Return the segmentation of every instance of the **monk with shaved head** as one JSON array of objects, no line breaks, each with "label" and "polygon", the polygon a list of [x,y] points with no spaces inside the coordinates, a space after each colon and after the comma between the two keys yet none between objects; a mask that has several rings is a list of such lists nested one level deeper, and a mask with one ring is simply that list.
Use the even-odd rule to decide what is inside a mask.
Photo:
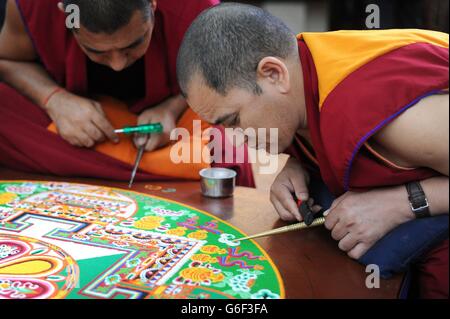
[{"label": "monk with shaved head", "polygon": [[[385,271],[404,271],[407,265],[414,264],[416,282],[423,298],[448,298],[449,127],[448,72],[448,34],[419,30],[352,31],[294,34],[283,22],[261,9],[248,5],[225,4],[207,10],[196,19],[186,34],[179,53],[177,71],[181,89],[189,104],[201,117],[210,122],[243,129],[274,128],[279,129],[279,139],[270,143],[278,142],[278,153],[287,152],[292,156],[272,187],[271,200],[281,218],[288,221],[302,220],[295,199],[310,200],[310,182],[321,179],[335,199],[325,214],[327,227],[341,249],[352,258],[378,264]],[[257,145],[268,149],[269,145]]]}]

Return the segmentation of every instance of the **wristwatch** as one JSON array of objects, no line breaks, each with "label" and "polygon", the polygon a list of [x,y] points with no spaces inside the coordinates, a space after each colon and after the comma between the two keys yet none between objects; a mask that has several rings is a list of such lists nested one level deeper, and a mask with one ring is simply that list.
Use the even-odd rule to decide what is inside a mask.
[{"label": "wristwatch", "polygon": [[418,182],[413,182],[406,185],[408,193],[411,209],[417,219],[431,217],[430,208],[426,195],[420,183]]}]

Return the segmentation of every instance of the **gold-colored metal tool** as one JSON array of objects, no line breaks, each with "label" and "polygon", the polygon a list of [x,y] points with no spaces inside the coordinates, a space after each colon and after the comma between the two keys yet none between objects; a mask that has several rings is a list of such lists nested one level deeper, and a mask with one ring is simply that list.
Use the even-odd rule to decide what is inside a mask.
[{"label": "gold-colored metal tool", "polygon": [[242,241],[259,238],[271,236],[301,230],[320,226],[324,225],[326,221],[324,217],[320,217],[320,218],[315,219],[310,226],[307,226],[305,222],[300,223],[282,227],[280,228],[265,232],[251,236],[238,239],[234,240],[235,242]]},{"label": "gold-colored metal tool", "polygon": [[145,151],[145,145],[144,145],[139,148],[135,163],[133,171],[131,177],[129,185],[130,190],[131,189],[133,185],[137,172],[138,169],[144,153]]}]

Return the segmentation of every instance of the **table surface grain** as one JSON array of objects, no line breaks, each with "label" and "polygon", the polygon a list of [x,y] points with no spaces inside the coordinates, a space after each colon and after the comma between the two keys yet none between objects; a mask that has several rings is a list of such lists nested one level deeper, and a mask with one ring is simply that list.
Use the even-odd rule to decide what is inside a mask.
[{"label": "table surface grain", "polygon": [[[383,298],[397,298],[403,281],[403,276],[398,276],[390,280],[382,280],[380,289],[368,289],[365,284],[367,275],[363,266],[352,260],[339,250],[336,243],[325,228],[315,228],[256,240],[267,252],[279,269],[286,289],[286,298],[292,299],[301,298]],[[176,201],[210,213],[228,222],[237,227],[247,234],[252,234],[287,225],[281,221],[270,203],[268,194],[263,193],[254,189],[238,187],[233,198],[218,200],[205,198],[201,195],[199,182],[149,182],[135,184],[133,190],[139,192],[158,196]],[[127,183],[110,181],[78,178],[66,178],[31,174],[7,170],[0,168],[0,180],[62,181],[115,187],[127,189]],[[176,193],[164,193],[160,191],[150,191],[145,188],[146,185],[157,185],[166,188],[176,188]]]}]

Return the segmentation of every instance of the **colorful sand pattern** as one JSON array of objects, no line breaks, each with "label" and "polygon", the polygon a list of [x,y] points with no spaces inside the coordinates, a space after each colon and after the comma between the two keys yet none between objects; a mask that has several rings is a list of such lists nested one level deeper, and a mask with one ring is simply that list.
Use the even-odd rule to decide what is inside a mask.
[{"label": "colorful sand pattern", "polygon": [[161,198],[110,188],[76,184],[45,182],[2,182],[0,186],[0,299],[33,299],[62,298],[75,299],[183,299],[284,298],[284,288],[277,269],[266,253],[253,241],[237,243],[232,240],[244,236],[237,229],[207,213]]}]

